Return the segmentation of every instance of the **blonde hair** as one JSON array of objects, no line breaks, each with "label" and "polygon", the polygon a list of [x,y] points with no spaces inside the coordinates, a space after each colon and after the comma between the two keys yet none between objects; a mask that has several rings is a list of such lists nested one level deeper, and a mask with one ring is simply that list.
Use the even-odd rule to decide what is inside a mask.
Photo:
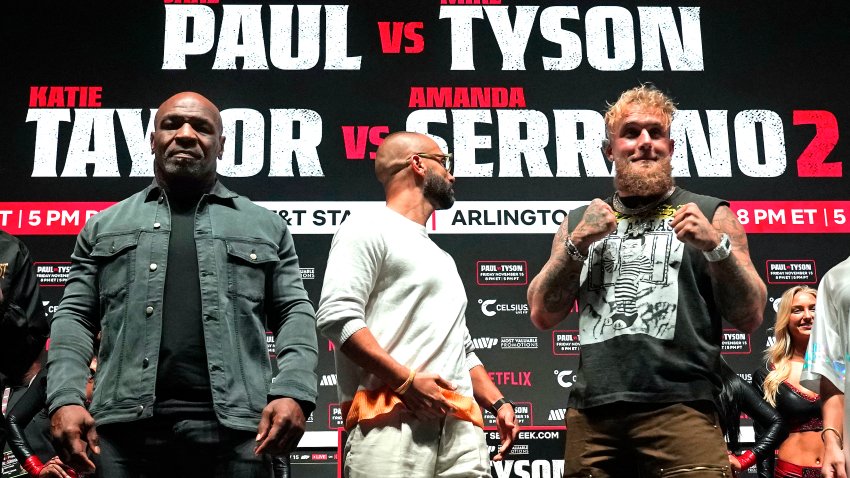
[{"label": "blonde hair", "polygon": [[608,104],[608,108],[604,116],[606,127],[606,134],[609,139],[612,137],[614,125],[625,115],[630,106],[639,106],[647,109],[659,111],[663,117],[663,125],[668,131],[674,114],[676,110],[676,106],[672,99],[659,90],[653,84],[642,84],[622,93],[618,100],[612,104]]},{"label": "blonde hair", "polygon": [[793,353],[792,340],[789,330],[790,317],[794,299],[799,293],[809,294],[816,298],[818,294],[816,290],[804,285],[800,285],[788,289],[782,294],[776,316],[774,331],[775,342],[765,352],[765,357],[768,363],[774,367],[766,376],[763,384],[764,398],[771,406],[776,406],[775,397],[780,384],[790,376],[791,370],[791,363],[790,359]]}]

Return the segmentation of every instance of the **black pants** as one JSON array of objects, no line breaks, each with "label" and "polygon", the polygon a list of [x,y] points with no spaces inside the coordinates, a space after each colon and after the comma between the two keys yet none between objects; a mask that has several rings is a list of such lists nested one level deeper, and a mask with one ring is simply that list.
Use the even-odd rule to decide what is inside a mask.
[{"label": "black pants", "polygon": [[256,432],[228,429],[214,419],[179,419],[157,417],[136,422],[98,426],[101,452],[98,462],[98,476],[105,478],[185,478],[189,477],[220,478],[269,478],[273,476],[271,458],[267,455],[255,456],[253,452]]}]

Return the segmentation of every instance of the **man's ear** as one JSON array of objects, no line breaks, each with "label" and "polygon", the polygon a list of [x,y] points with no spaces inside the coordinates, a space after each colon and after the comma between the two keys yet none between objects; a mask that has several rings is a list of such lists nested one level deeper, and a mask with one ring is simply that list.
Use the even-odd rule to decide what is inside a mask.
[{"label": "man's ear", "polygon": [[221,159],[223,155],[225,148],[225,142],[226,138],[225,136],[221,136],[220,143],[219,151],[217,157],[219,159]]},{"label": "man's ear", "polygon": [[154,138],[155,132],[151,132],[150,138],[150,142],[151,154],[154,154],[155,147],[154,146]]},{"label": "man's ear", "polygon": [[419,176],[424,176],[426,172],[426,169],[421,158],[417,155],[412,155],[410,162],[410,166],[415,174]]},{"label": "man's ear", "polygon": [[670,154],[672,157],[672,155],[674,151],[675,142],[671,137],[670,142]]},{"label": "man's ear", "polygon": [[608,161],[613,162],[613,155],[612,148],[610,140],[606,138],[607,139],[603,139],[601,149],[604,155]]}]

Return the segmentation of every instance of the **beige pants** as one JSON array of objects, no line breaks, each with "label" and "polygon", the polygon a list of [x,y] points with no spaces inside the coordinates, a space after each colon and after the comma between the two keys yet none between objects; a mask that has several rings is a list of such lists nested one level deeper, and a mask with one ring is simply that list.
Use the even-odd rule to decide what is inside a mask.
[{"label": "beige pants", "polygon": [[344,448],[344,476],[348,478],[381,478],[490,477],[490,460],[483,430],[469,422],[449,416],[439,420],[419,421],[411,414],[396,414],[376,427],[366,427],[356,426],[349,435]]}]

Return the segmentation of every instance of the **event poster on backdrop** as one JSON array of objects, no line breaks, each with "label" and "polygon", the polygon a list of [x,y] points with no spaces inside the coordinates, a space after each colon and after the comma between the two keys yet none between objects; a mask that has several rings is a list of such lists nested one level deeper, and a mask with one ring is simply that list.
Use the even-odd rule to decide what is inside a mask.
[{"label": "event poster on backdrop", "polygon": [[[653,83],[676,99],[679,109],[672,125],[674,177],[683,188],[728,199],[748,233],[751,257],[769,288],[763,327],[749,335],[724,325],[723,356],[746,379],[761,363],[780,294],[795,283],[815,286],[827,270],[850,254],[846,140],[850,97],[847,93],[850,5],[839,1],[807,2],[726,1],[556,2],[537,0],[433,0],[409,2],[366,0],[344,3],[207,0],[140,0],[132,2],[19,2],[2,17],[4,84],[0,209],[0,229],[21,237],[32,250],[48,314],[52,314],[62,295],[75,235],[93,214],[147,186],[152,180],[151,130],[157,105],[177,91],[195,90],[210,98],[221,108],[227,147],[217,166],[222,182],[284,218],[295,236],[304,282],[312,300],[318,302],[331,236],[346,218],[381,207],[383,195],[372,170],[376,147],[389,132],[408,130],[430,133],[444,150],[455,154],[456,205],[433,216],[427,226],[433,240],[454,256],[468,296],[467,324],[494,382],[521,408],[520,421],[524,426],[563,427],[566,399],[575,378],[579,352],[578,318],[575,312],[551,331],[537,331],[529,321],[526,287],[548,258],[553,232],[571,209],[613,192],[610,166],[599,148],[605,134],[602,111],[622,91],[643,82]],[[336,447],[340,416],[331,343],[320,338],[319,399],[303,444],[314,447]],[[515,465],[510,476],[551,476]]]}]

